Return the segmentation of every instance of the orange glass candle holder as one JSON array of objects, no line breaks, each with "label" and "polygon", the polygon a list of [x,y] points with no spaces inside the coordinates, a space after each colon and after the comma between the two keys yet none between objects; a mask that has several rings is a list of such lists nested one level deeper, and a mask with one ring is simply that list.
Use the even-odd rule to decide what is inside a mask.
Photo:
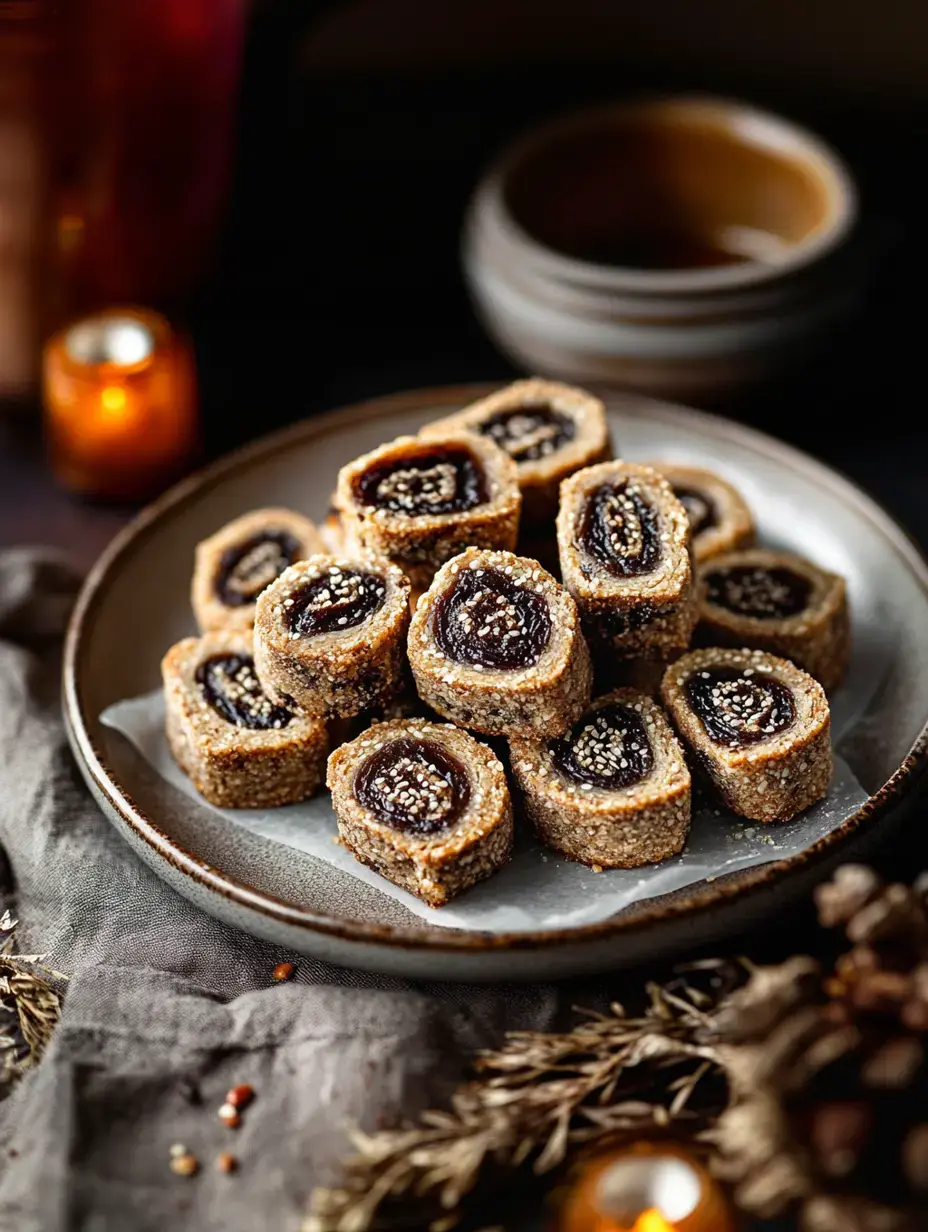
[{"label": "orange glass candle holder", "polygon": [[46,436],[53,471],[62,483],[73,491],[99,497],[134,499],[148,496],[184,471],[196,453],[199,436],[194,361],[188,342],[174,332],[165,318],[152,311],[135,308],[118,308],[95,314],[65,328],[50,339],[44,351],[43,380]]},{"label": "orange glass candle holder", "polygon": [[583,1172],[565,1199],[558,1224],[558,1232],[734,1232],[734,1220],[724,1194],[703,1167],[681,1148],[663,1144],[642,1144],[593,1161]]}]

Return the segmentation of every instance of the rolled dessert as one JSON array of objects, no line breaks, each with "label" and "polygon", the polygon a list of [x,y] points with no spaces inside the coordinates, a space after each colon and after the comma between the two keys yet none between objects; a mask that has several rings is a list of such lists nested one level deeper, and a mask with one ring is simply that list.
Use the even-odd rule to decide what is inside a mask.
[{"label": "rolled dessert", "polygon": [[409,583],[399,569],[386,560],[360,555],[348,557],[317,554],[288,568],[258,599],[254,639],[255,664],[263,686],[272,699],[305,715],[321,718],[349,717],[384,703],[402,688],[406,679],[406,637],[409,624]]},{"label": "rolled dessert", "polygon": [[427,588],[440,566],[468,546],[513,549],[517,540],[521,502],[515,463],[489,439],[458,431],[427,440],[416,437],[402,437],[355,460],[340,471],[335,500],[346,541],[395,562],[418,590]]},{"label": "rolled dessert", "polygon": [[512,806],[502,765],[489,749],[456,727],[413,719],[401,719],[379,724],[336,750],[329,759],[327,779],[343,845],[361,862],[431,906],[438,907],[498,870],[510,859],[513,837]]},{"label": "rolled dessert", "polygon": [[515,382],[453,414],[425,426],[419,435],[433,436],[464,429],[491,439],[513,459],[518,469],[518,481],[522,494],[522,526],[552,522],[557,512],[560,482],[575,471],[613,456],[605,408],[601,400],[586,391],[554,381],[534,378]]},{"label": "rolled dessert", "polygon": [[180,641],[167,652],[162,663],[168,743],[177,762],[207,801],[221,808],[262,808],[294,803],[314,795],[323,781],[329,741],[324,723],[299,716],[270,700],[262,689],[253,665],[251,632],[220,630]]},{"label": "rolled dessert", "polygon": [[247,629],[253,626],[257,596],[290,565],[325,548],[314,523],[300,514],[281,508],[267,508],[253,511],[237,518],[197,545],[195,552],[195,565],[191,588],[191,603],[200,631],[226,627]]},{"label": "rolled dessert", "polygon": [[697,572],[697,593],[700,623],[696,639],[702,644],[756,648],[787,658],[816,678],[827,691],[837,686],[844,677],[851,654],[851,626],[844,578],[820,568],[804,558],[791,553],[752,549],[718,556],[705,563]]},{"label": "rolled dessert", "polygon": [[596,867],[634,867],[666,859],[682,850],[689,830],[691,811],[691,780],[681,748],[663,711],[652,699],[633,689],[619,689],[597,699],[566,734],[547,741],[511,739],[511,768],[518,783],[527,816],[543,842],[572,859]]},{"label": "rolled dessert", "polygon": [[689,544],[689,517],[666,480],[650,467],[615,460],[582,470],[562,484],[557,530],[562,582],[578,604],[593,653],[611,659],[668,659],[688,647],[697,616]]},{"label": "rolled dessert", "polygon": [[741,816],[764,822],[788,820],[825,796],[833,773],[829,705],[821,685],[791,662],[758,650],[709,648],[684,655],[667,669],[662,686],[662,699],[677,730],[730,809]]},{"label": "rolled dessert", "polygon": [[592,676],[590,658],[572,597],[537,562],[506,552],[469,548],[444,566],[416,608],[410,628],[408,655],[419,696],[444,718],[487,735],[557,736],[576,720],[589,702]]}]

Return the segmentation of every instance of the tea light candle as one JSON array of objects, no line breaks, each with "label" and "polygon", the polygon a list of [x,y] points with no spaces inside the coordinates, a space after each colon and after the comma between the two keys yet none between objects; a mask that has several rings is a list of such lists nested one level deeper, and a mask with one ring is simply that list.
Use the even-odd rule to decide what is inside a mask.
[{"label": "tea light candle", "polygon": [[705,1170],[681,1149],[673,1146],[643,1144],[595,1161],[584,1172],[567,1197],[561,1215],[559,1232],[733,1232],[734,1225],[729,1208],[719,1188]]},{"label": "tea light candle", "polygon": [[50,339],[45,348],[43,376],[46,436],[54,473],[68,488],[87,495],[120,498],[139,498],[149,494],[179,474],[195,453],[198,437],[195,373],[192,354],[186,341],[174,333],[166,319],[153,311],[135,308],[119,308],[95,314],[67,327]]}]

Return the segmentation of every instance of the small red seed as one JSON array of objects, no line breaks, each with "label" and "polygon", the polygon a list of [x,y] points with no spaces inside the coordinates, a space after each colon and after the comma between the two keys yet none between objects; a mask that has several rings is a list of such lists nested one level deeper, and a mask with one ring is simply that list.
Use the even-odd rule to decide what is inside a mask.
[{"label": "small red seed", "polygon": [[227,1174],[236,1171],[238,1167],[238,1161],[236,1157],[229,1153],[222,1153],[217,1157],[216,1164],[217,1171]]},{"label": "small red seed", "polygon": [[226,1095],[226,1103],[237,1109],[242,1109],[248,1105],[254,1097],[254,1088],[249,1084],[239,1084],[228,1091]]},{"label": "small red seed", "polygon": [[235,1107],[227,1103],[221,1106],[218,1111],[218,1117],[223,1124],[230,1128],[237,1128],[240,1124],[241,1119],[238,1112]]},{"label": "small red seed", "polygon": [[273,978],[278,981],[283,981],[287,980],[292,976],[294,969],[294,964],[287,962],[281,962],[273,969]]}]

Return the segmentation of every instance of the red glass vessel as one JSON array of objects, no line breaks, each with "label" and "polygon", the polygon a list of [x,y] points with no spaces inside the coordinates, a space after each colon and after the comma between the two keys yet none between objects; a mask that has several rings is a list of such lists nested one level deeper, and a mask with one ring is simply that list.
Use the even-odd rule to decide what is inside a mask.
[{"label": "red glass vessel", "polygon": [[158,302],[182,293],[192,284],[209,255],[226,193],[233,146],[235,109],[246,14],[245,0],[71,0],[59,10],[61,26],[55,48],[57,69],[46,99],[53,163],[51,204],[68,314],[115,302]]}]

